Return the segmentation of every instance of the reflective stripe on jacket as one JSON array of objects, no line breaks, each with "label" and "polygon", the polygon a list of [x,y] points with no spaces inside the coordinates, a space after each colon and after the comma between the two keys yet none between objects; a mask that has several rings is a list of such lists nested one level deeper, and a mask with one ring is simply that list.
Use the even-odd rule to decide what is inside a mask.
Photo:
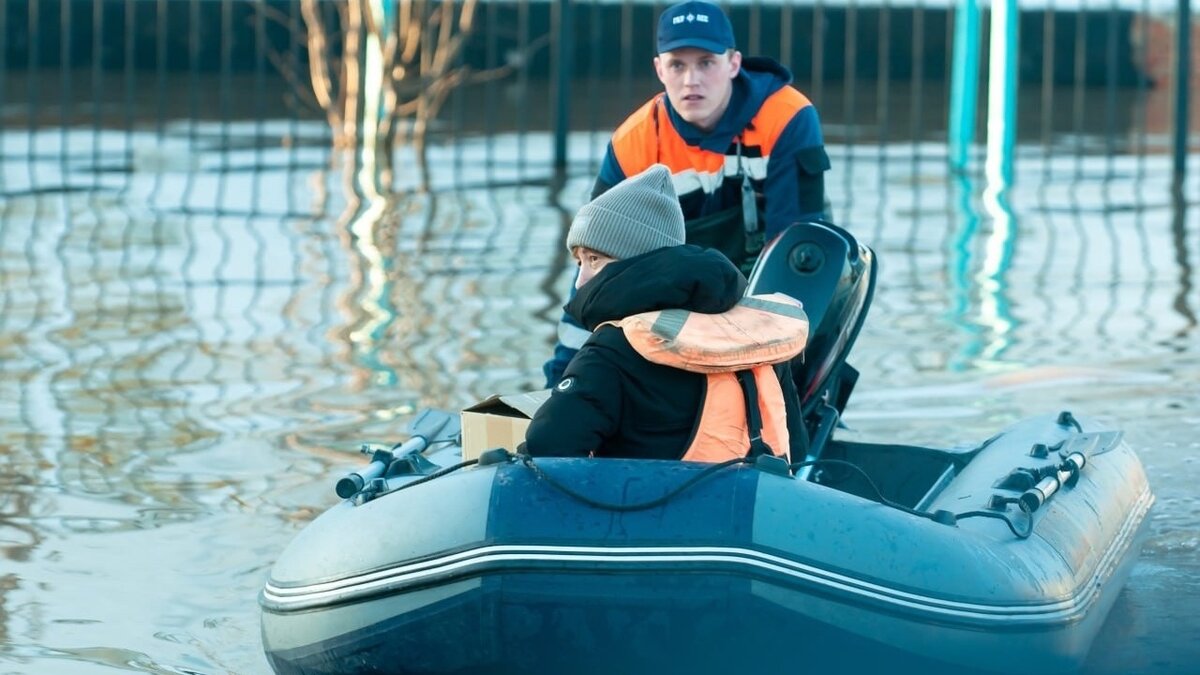
[{"label": "reflective stripe on jacket", "polygon": [[672,172],[675,189],[682,205],[715,193],[723,188],[725,179],[745,174],[749,177],[756,193],[762,194],[772,150],[784,129],[799,111],[811,106],[809,99],[795,88],[788,86],[777,90],[764,100],[758,112],[725,152],[716,152],[688,144],[672,124],[664,101],[665,93],[658,94],[636,111],[614,132],[611,143],[615,158],[624,176],[636,175],[654,163],[664,163]]},{"label": "reflective stripe on jacket", "polygon": [[[785,403],[780,382],[772,365],[789,360],[801,352],[807,341],[809,325],[800,303],[783,293],[744,297],[735,307],[721,314],[704,314],[676,309],[646,312],[608,323],[621,328],[630,344],[641,356],[654,363],[708,374],[704,402],[695,433],[682,459],[689,461],[716,462],[746,456],[759,439],[751,438],[750,405],[757,407],[761,421],[760,437],[773,454],[790,457]],[[739,371],[751,371],[757,396],[753,402],[735,374]]]}]

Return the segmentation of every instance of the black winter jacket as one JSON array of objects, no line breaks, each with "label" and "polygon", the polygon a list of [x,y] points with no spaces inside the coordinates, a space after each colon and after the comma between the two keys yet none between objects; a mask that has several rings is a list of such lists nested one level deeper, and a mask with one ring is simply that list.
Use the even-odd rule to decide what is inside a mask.
[{"label": "black winter jacket", "polygon": [[[706,389],[706,375],[651,363],[635,351],[620,328],[597,325],[642,312],[678,308],[704,313],[720,313],[732,308],[743,295],[747,284],[743,274],[718,251],[685,245],[660,249],[636,257],[612,262],[579,290],[564,310],[594,333],[568,364],[564,376],[534,417],[526,434],[525,451],[534,456],[581,457],[593,452],[599,457],[680,459],[686,451],[695,432]],[[800,427],[790,373],[783,387],[789,415],[789,429]]]}]

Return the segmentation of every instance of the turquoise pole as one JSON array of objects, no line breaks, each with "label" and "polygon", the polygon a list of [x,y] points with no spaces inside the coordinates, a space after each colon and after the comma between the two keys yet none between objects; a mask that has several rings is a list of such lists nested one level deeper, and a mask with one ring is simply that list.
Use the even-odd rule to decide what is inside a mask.
[{"label": "turquoise pole", "polygon": [[[382,13],[381,24],[381,31],[382,38],[385,42],[390,36],[395,29],[394,23],[396,18],[396,0],[380,0]],[[381,96],[379,108],[379,113],[380,118],[387,114]],[[385,68],[390,67],[390,64],[384,64]]]},{"label": "turquoise pole", "polygon": [[952,82],[948,138],[949,158],[952,169],[961,171],[967,168],[969,149],[974,140],[974,127],[977,105],[981,21],[977,0],[958,0],[955,16],[955,33],[952,60]]},{"label": "turquoise pole", "polygon": [[992,20],[990,30],[987,141],[987,150],[985,164],[985,174],[991,187],[998,188],[1010,186],[1013,180],[1013,160],[1016,136],[1017,81],[1019,29],[1017,0],[994,0],[992,6]]},{"label": "turquoise pole", "polygon": [[1010,268],[1018,234],[1018,222],[1009,202],[1013,183],[1016,130],[1018,47],[1018,0],[993,0],[990,39],[988,88],[987,145],[985,160],[986,185],[982,195],[983,208],[992,219],[991,231],[984,243],[984,256],[978,278],[980,324],[988,328],[988,336],[981,358],[997,360],[1010,345],[1017,323],[1011,311],[1006,276]]}]

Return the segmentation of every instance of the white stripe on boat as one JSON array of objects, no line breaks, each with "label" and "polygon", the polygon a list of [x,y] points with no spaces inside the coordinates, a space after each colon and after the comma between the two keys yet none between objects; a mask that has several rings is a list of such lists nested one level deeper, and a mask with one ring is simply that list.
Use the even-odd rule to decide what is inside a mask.
[{"label": "white stripe on boat", "polygon": [[[1070,622],[1080,617],[1095,600],[1103,584],[1123,558],[1154,499],[1149,490],[1142,493],[1090,577],[1069,597],[1049,602],[1004,605],[962,602],[902,590],[743,547],[683,546],[639,547],[504,545],[485,546],[327,582],[294,587],[282,586],[267,582],[262,594],[263,608],[280,613],[350,602],[404,591],[408,587],[426,585],[444,576],[461,577],[486,573],[486,566],[507,563],[559,563],[563,571],[581,571],[575,566],[601,564],[628,568],[629,573],[649,564],[730,564],[777,573],[804,582],[904,610],[936,615],[939,619],[1015,625]],[[537,571],[555,571],[535,565]]]}]

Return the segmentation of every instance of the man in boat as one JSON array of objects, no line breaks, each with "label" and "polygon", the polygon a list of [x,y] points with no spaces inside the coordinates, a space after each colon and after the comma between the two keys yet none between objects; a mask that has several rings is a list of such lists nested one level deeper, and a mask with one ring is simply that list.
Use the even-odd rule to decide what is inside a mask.
[{"label": "man in boat", "polygon": [[717,251],[684,244],[684,219],[667,166],[657,165],[622,182],[581,208],[571,226],[565,243],[579,266],[576,290],[565,310],[590,333],[528,428],[524,450],[534,456],[591,456],[719,461],[763,453],[785,456],[804,439],[795,387],[788,364],[806,342],[809,323],[796,301],[782,294],[744,298],[747,280],[728,258]]},{"label": "man in boat", "polygon": [[[737,50],[730,20],[717,5],[698,0],[691,0],[667,8],[658,19],[654,71],[665,88],[626,119],[613,133],[592,192],[594,198],[655,163],[669,167],[685,218],[688,243],[720,250],[747,275],[764,245],[792,223],[826,218],[824,174],[830,167],[817,111],[807,97],[791,85],[792,74],[775,60],[764,57],[745,57]],[[575,350],[587,339],[587,331],[564,314],[558,326],[558,341],[552,358],[542,367],[549,387],[557,383]]]}]

